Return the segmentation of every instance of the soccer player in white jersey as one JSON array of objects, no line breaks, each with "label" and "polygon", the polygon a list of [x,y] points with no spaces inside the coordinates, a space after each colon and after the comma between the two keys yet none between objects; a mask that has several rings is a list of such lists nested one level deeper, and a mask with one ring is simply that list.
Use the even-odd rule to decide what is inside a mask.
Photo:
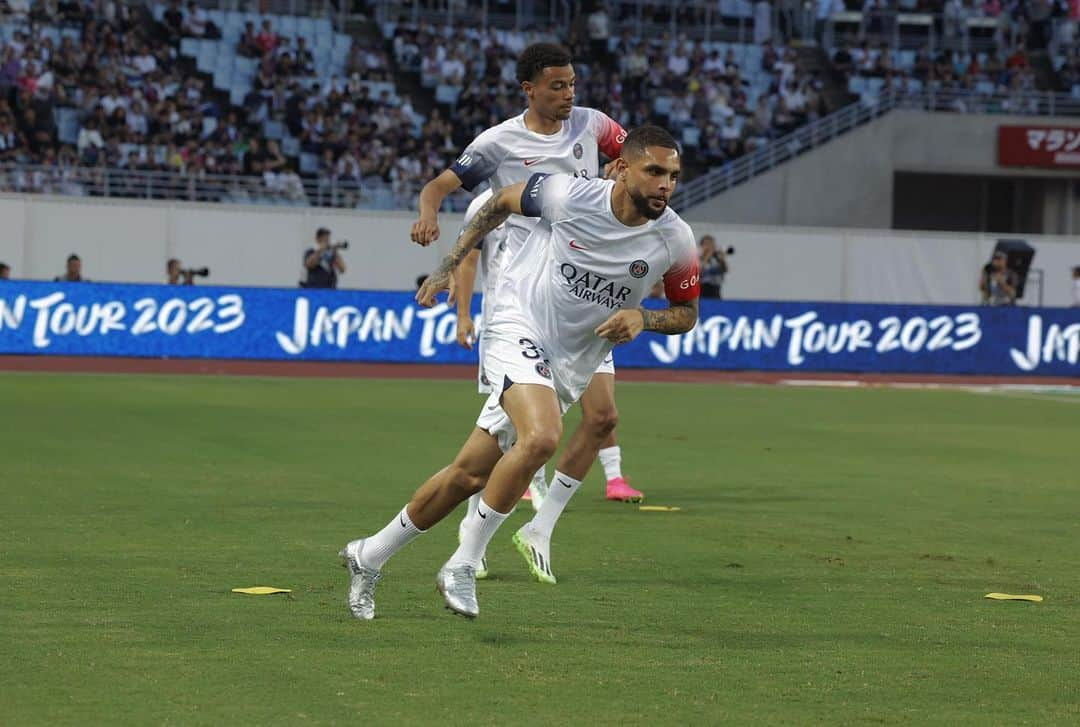
[{"label": "soccer player in white jersey", "polygon": [[[438,211],[445,197],[460,187],[471,190],[485,180],[495,190],[527,180],[534,172],[567,173],[582,177],[594,176],[599,169],[599,152],[611,159],[617,158],[626,132],[617,122],[598,110],[573,106],[575,77],[570,54],[557,44],[539,43],[527,47],[518,58],[517,77],[528,100],[527,111],[481,133],[464,151],[455,163],[423,188],[419,200],[420,214],[411,231],[412,240],[425,246],[439,238]],[[637,502],[643,499],[643,493],[629,485],[621,472],[621,451],[614,434],[618,416],[614,395],[614,362],[610,360],[601,363],[593,384],[582,398],[583,420],[566,445],[573,449],[591,449],[597,446],[607,482],[606,497],[610,500]],[[509,257],[524,242],[536,221],[514,214],[507,220],[505,243]],[[539,469],[530,488],[536,508],[547,487],[543,467]],[[463,323],[459,306],[459,326]]]},{"label": "soccer player in white jersey", "polygon": [[[485,370],[498,376],[498,385],[484,405],[474,428],[453,462],[430,477],[383,529],[371,536],[350,541],[340,553],[350,571],[349,608],[355,617],[369,620],[375,616],[374,593],[383,566],[392,555],[449,514],[472,493],[483,490],[476,517],[468,520],[461,543],[435,577],[447,608],[468,617],[477,617],[476,568],[491,538],[521,496],[536,469],[553,456],[562,435],[562,414],[585,392],[598,367],[615,345],[632,341],[645,329],[675,336],[691,330],[697,322],[699,285],[696,245],[692,229],[666,204],[677,183],[681,165],[676,142],[665,130],[650,125],[630,132],[616,165],[615,180],[584,179],[562,174],[532,176],[528,182],[502,187],[472,219],[449,254],[418,290],[417,302],[430,308],[440,290],[454,290],[454,270],[476,242],[516,212],[542,220],[514,256],[503,263],[486,338]],[[555,484],[544,503],[566,503],[590,467],[596,452],[565,450],[556,466]],[[665,310],[645,310],[639,304],[661,279],[670,304]]]}]

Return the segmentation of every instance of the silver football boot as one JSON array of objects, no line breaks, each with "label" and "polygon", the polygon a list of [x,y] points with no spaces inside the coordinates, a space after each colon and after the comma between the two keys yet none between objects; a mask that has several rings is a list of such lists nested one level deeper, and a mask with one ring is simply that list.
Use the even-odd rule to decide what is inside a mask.
[{"label": "silver football boot", "polygon": [[338,554],[343,559],[343,563],[350,573],[350,585],[348,593],[348,604],[350,611],[355,618],[363,620],[372,620],[375,616],[374,591],[381,575],[379,570],[367,567],[360,562],[359,555],[363,547],[364,539],[350,541]]},{"label": "silver football boot", "polygon": [[476,596],[476,569],[470,565],[460,565],[458,566],[444,566],[437,574],[437,590],[442,594],[447,608],[452,611],[468,618],[475,618],[479,613],[479,608]]}]

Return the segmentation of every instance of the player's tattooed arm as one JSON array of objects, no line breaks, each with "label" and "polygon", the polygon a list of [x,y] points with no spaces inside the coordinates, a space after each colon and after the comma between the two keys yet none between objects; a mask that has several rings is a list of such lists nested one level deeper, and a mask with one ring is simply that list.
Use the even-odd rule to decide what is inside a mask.
[{"label": "player's tattooed arm", "polygon": [[698,302],[696,298],[690,301],[677,303],[672,302],[669,308],[661,310],[640,309],[644,324],[644,330],[670,335],[682,334],[694,328],[698,319]]},{"label": "player's tattooed arm", "polygon": [[455,297],[453,273],[462,261],[481,239],[501,224],[513,213],[521,213],[520,200],[524,184],[516,184],[504,188],[484,204],[464,227],[452,250],[441,262],[437,269],[426,278],[416,295],[417,302],[426,307],[433,307],[436,295],[443,290],[449,291],[448,303],[453,303]]},{"label": "player's tattooed arm", "polygon": [[698,306],[697,298],[686,302],[671,302],[669,308],[664,310],[650,310],[642,308],[622,310],[615,313],[595,330],[595,334],[615,344],[631,343],[644,329],[670,335],[685,333],[697,324]]}]

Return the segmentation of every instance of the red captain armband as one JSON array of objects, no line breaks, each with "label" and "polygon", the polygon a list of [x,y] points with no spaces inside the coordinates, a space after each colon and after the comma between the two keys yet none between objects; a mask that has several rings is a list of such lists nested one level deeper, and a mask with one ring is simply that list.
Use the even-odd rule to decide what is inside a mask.
[{"label": "red captain armband", "polygon": [[685,303],[700,297],[700,279],[698,262],[695,258],[692,262],[672,268],[663,276],[665,295],[668,300],[673,303]]},{"label": "red captain armband", "polygon": [[615,159],[620,156],[622,146],[628,133],[615,121],[606,115],[603,116],[602,127],[597,137],[597,144],[600,151],[611,160]]}]

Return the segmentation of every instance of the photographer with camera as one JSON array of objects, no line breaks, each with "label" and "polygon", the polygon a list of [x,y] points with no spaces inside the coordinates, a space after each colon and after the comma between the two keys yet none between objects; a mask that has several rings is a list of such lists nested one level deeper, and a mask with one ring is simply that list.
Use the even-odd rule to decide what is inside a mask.
[{"label": "photographer with camera", "polygon": [[346,272],[346,266],[338,250],[348,249],[348,241],[340,241],[331,245],[330,241],[331,231],[326,228],[319,228],[316,233],[316,247],[305,251],[303,260],[307,273],[307,279],[300,283],[301,287],[308,288],[314,288],[333,289],[337,287],[338,275]]},{"label": "photographer with camera", "polygon": [[1019,279],[1016,273],[1008,268],[1006,253],[999,251],[995,251],[990,262],[983,267],[980,278],[979,286],[983,304],[992,306],[1011,305],[1015,304]]},{"label": "photographer with camera", "polygon": [[194,277],[208,277],[210,273],[209,269],[206,267],[198,269],[182,269],[181,263],[178,259],[172,258],[167,261],[167,284],[172,285],[194,285]]},{"label": "photographer with camera", "polygon": [[717,248],[715,240],[711,235],[705,235],[699,243],[699,255],[701,298],[721,299],[724,280],[730,269],[726,256],[734,254],[736,250],[732,247],[728,247],[726,252]]}]

